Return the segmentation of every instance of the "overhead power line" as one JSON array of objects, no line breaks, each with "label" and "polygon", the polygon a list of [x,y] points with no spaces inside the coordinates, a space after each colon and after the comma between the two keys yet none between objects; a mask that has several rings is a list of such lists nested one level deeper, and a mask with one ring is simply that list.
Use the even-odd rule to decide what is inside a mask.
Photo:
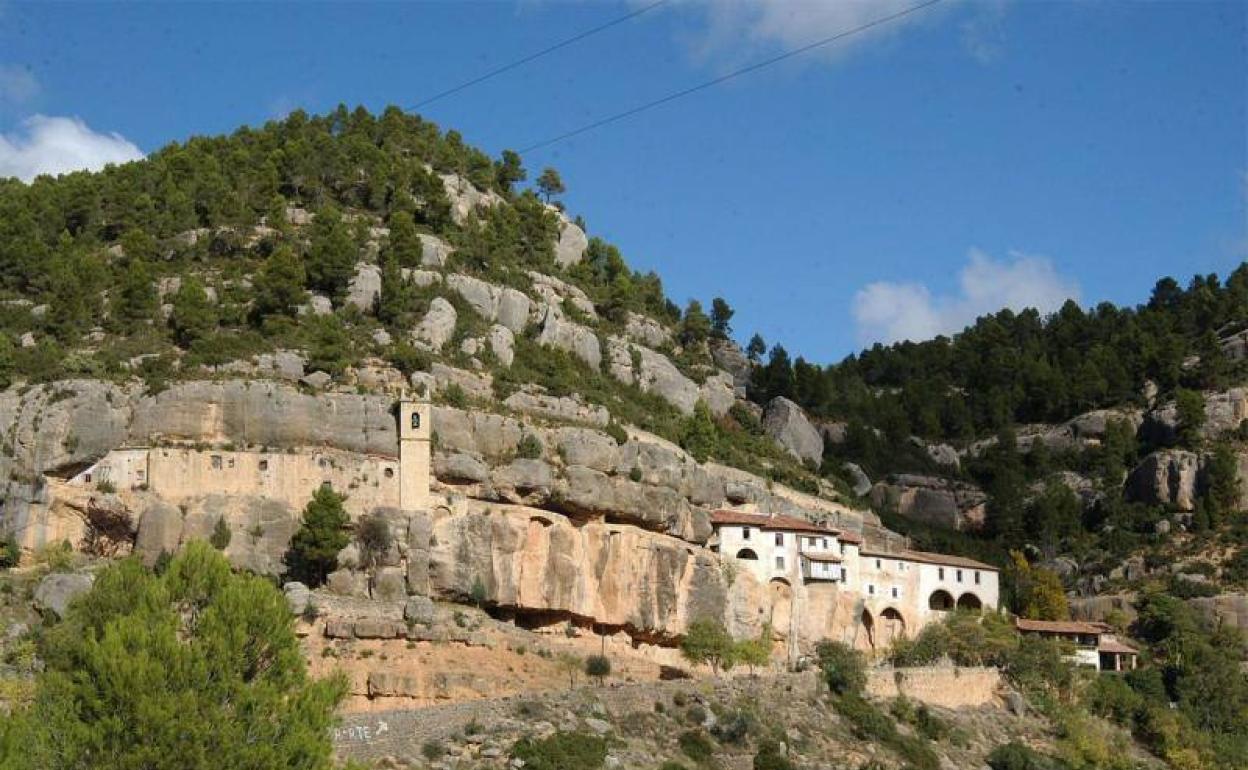
[{"label": "overhead power line", "polygon": [[557,143],[690,95],[805,53],[902,18],[942,2],[942,0],[927,0],[907,8],[764,60],[760,61],[699,84],[609,116],[556,136],[528,146],[520,150],[521,153],[528,153]]},{"label": "overhead power line", "polygon": [[635,18],[669,2],[669,0],[657,0],[657,1],[622,16],[580,33],[515,61],[509,63],[429,97],[413,105],[412,109],[417,109],[454,94],[535,60],[601,32]]}]

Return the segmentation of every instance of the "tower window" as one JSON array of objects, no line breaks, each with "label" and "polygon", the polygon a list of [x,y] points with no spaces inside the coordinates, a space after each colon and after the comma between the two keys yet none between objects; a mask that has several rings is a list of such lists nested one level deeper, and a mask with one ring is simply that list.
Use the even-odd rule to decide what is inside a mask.
[{"label": "tower window", "polygon": [[267,459],[261,459],[259,462],[259,471],[267,471],[269,467],[269,463]]},{"label": "tower window", "polygon": [[411,414],[410,425],[412,430],[420,430],[421,424],[420,413],[415,411]]},{"label": "tower window", "polygon": [[384,469],[384,476],[387,478],[393,478],[394,474],[394,469],[389,467]]}]

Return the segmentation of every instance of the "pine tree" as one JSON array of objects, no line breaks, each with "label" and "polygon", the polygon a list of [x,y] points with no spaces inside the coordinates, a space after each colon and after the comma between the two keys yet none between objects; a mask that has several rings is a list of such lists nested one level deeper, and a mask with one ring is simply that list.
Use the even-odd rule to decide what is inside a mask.
[{"label": "pine tree", "polygon": [[194,276],[189,276],[182,282],[173,298],[173,311],[170,317],[170,323],[176,343],[184,348],[189,348],[195,341],[205,338],[216,330],[218,322],[218,315],[215,307],[210,301],[202,282]]},{"label": "pine tree", "polygon": [[349,519],[343,507],[345,497],[336,493],[328,485],[316,489],[312,499],[304,509],[302,525],[293,537],[286,558],[289,578],[315,588],[323,584],[329,574],[337,568],[337,555],[350,541],[347,530]]},{"label": "pine tree", "polygon": [[339,210],[327,205],[317,212],[311,227],[311,240],[306,261],[307,283],[309,287],[323,292],[336,302],[342,298],[353,276],[358,251],[350,229],[343,220]]},{"label": "pine tree", "polygon": [[679,334],[682,346],[695,346],[704,343],[709,336],[711,329],[711,321],[704,311],[700,302],[695,299],[689,302],[684,313]]},{"label": "pine tree", "polygon": [[501,158],[495,168],[495,179],[501,191],[505,193],[510,193],[514,184],[523,181],[527,178],[527,173],[522,164],[521,157],[515,152],[511,150],[504,150],[501,154]]},{"label": "pine tree", "polygon": [[287,245],[281,245],[272,253],[261,267],[253,282],[255,298],[253,308],[258,319],[273,315],[295,316],[300,305],[306,300],[304,263]]},{"label": "pine tree", "polygon": [[755,333],[748,342],[745,352],[748,358],[752,363],[756,364],[760,362],[762,357],[767,351],[766,343],[760,334]]},{"label": "pine tree", "polygon": [[717,446],[719,438],[716,424],[705,401],[699,399],[695,405],[693,414],[686,420],[682,433],[680,442],[681,446],[685,450],[699,462],[704,462],[711,457]]},{"label": "pine tree", "polygon": [[715,297],[712,301],[711,324],[712,333],[717,337],[726,338],[731,334],[731,319],[735,313],[727,301],[720,297]]},{"label": "pine tree", "polygon": [[136,560],[126,560],[100,571],[91,591],[72,606],[64,620],[44,633],[40,650],[45,668],[37,678],[34,704],[0,722],[0,767],[16,770],[67,770],[80,767],[147,768],[154,770],[215,770],[219,768],[295,768],[327,770],[333,766],[331,734],[336,708],[348,692],[345,677],[311,680],[285,597],[264,577],[233,573],[224,557],[206,543],[192,542],[168,563],[162,575],[148,571]]},{"label": "pine tree", "polygon": [[390,232],[386,251],[388,256],[393,257],[399,267],[408,268],[418,268],[422,265],[423,251],[423,245],[419,237],[412,215],[406,211],[396,211],[389,219]]},{"label": "pine tree", "polygon": [[566,189],[558,171],[552,167],[547,167],[542,172],[536,183],[537,187],[548,203],[550,202],[553,197],[565,193]]}]

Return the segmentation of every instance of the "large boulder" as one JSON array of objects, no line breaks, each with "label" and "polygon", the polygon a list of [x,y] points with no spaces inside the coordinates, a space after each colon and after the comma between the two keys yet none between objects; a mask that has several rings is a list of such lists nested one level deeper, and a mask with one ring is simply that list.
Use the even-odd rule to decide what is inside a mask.
[{"label": "large boulder", "polygon": [[[635,359],[639,362],[635,372],[637,386],[645,392],[657,395],[686,414],[692,414],[695,406],[702,395],[701,390],[695,382],[686,376],[664,355],[643,346],[629,343],[630,359]],[[717,399],[717,406],[722,405]]]},{"label": "large boulder", "polygon": [[1181,450],[1161,450],[1148,455],[1129,473],[1124,490],[1128,499],[1146,504],[1172,506],[1183,511],[1193,511],[1201,490],[1200,485],[1201,457],[1193,452]]},{"label": "large boulder", "polygon": [[767,435],[781,447],[800,460],[819,464],[822,460],[824,446],[822,437],[819,432],[808,419],[799,405],[784,397],[775,397],[766,405],[763,418],[763,426]]},{"label": "large boulder", "polygon": [[709,347],[716,366],[730,374],[739,395],[744,396],[752,375],[752,364],[738,345],[732,339],[715,337],[710,340]]},{"label": "large boulder", "polygon": [[77,598],[91,590],[95,576],[87,573],[54,573],[43,578],[35,590],[33,596],[33,605],[41,612],[50,613],[57,618],[63,618],[70,604]]},{"label": "large boulder", "polygon": [[647,316],[641,315],[630,311],[627,315],[625,327],[625,335],[634,342],[654,348],[661,346],[671,340],[671,332],[659,322]]},{"label": "large boulder", "polygon": [[447,260],[454,250],[450,245],[435,236],[423,233],[418,235],[422,247],[421,264],[426,267],[443,268],[446,264]]},{"label": "large boulder", "polygon": [[381,290],[381,271],[377,265],[361,262],[356,265],[354,277],[350,281],[346,298],[346,303],[357,308],[362,312],[369,313],[373,312],[379,299]]},{"label": "large boulder", "polygon": [[502,198],[492,191],[481,192],[470,182],[457,174],[450,173],[439,175],[451,207],[451,215],[454,222],[459,225],[464,224],[472,214],[479,209],[491,207],[502,203]]},{"label": "large boulder", "polygon": [[911,474],[896,474],[873,486],[869,494],[874,508],[893,511],[908,518],[951,529],[975,529],[983,524],[986,511],[986,496],[978,487],[944,478]]},{"label": "large boulder", "polygon": [[1240,593],[1229,593],[1210,597],[1203,597],[1191,599],[1189,603],[1195,608],[1209,621],[1212,626],[1224,626],[1237,629],[1241,632],[1248,632],[1248,594]]},{"label": "large boulder", "polygon": [[425,316],[413,331],[413,337],[416,341],[424,344],[436,351],[440,351],[453,336],[457,320],[457,314],[453,305],[442,297],[436,297],[430,302],[430,307]]},{"label": "large boulder", "polygon": [[581,261],[588,246],[588,240],[584,231],[578,225],[564,220],[561,224],[560,234],[555,249],[555,262],[562,267],[568,267]]},{"label": "large boulder", "polygon": [[175,506],[161,500],[154,500],[142,513],[139,520],[134,552],[139,555],[145,565],[150,566],[154,565],[162,553],[173,554],[178,548],[181,541],[183,525],[183,517],[181,511]]},{"label": "large boulder", "polygon": [[567,319],[557,305],[551,304],[547,308],[537,340],[538,344],[563,350],[580,359],[596,372],[600,368],[602,353],[597,335],[590,329]]}]

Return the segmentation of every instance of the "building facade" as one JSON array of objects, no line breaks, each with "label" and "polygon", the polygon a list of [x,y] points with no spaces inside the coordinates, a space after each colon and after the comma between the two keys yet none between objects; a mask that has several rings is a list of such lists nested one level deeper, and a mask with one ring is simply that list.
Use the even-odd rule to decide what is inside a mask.
[{"label": "building facade", "polygon": [[835,529],[792,516],[721,510],[711,516],[714,535],[709,547],[763,584],[795,590],[800,586],[818,591],[825,583],[857,599],[859,627],[858,646],[868,649],[884,648],[894,639],[916,633],[921,627],[955,609],[996,609],[999,602],[999,570],[991,565],[965,558],[912,550],[882,550],[866,547],[860,535]]},{"label": "building facade", "polygon": [[1019,634],[1057,640],[1069,646],[1071,651],[1066,657],[1077,665],[1094,668],[1099,671],[1115,672],[1133,670],[1137,666],[1138,650],[1118,639],[1112,627],[1105,623],[1074,621],[1047,621],[1019,618],[1014,621]]}]

